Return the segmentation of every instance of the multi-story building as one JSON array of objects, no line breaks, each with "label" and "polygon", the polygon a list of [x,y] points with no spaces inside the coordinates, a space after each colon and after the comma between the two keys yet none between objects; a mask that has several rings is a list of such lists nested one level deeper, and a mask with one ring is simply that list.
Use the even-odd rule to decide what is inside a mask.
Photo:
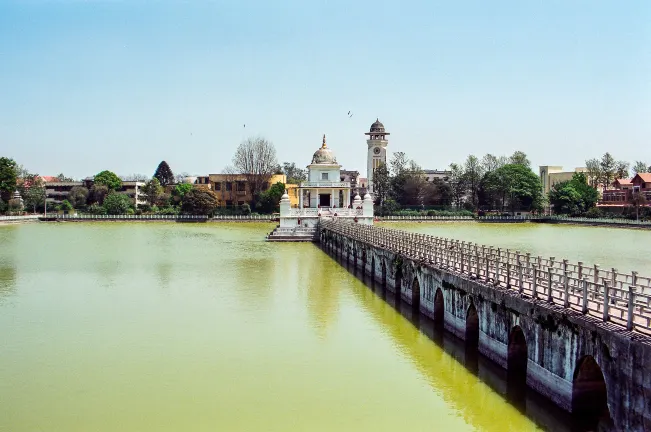
[{"label": "multi-story building", "polygon": [[[253,199],[251,188],[247,180],[247,175],[243,174],[210,174],[208,177],[208,185],[216,194],[219,201],[219,205],[228,207],[242,205],[246,203],[250,203]],[[297,185],[292,185],[286,184],[286,176],[283,174],[276,174],[271,176],[270,180],[263,186],[263,190],[267,189],[278,182],[284,183],[289,194],[292,205],[298,205],[298,198]],[[201,185],[205,183],[198,183],[201,177],[198,177],[194,185]]]},{"label": "multi-story building", "polygon": [[648,204],[651,205],[651,173],[639,173],[631,179],[617,179],[612,183],[613,189],[604,190],[602,194],[602,198],[599,205],[606,207],[622,207],[628,205],[632,200],[634,193],[639,193],[645,197]]},{"label": "multi-story building", "polygon": [[[84,187],[88,189],[92,187],[94,182],[92,176],[81,181],[61,182],[63,181],[49,181],[45,182],[46,199],[48,203],[58,204],[67,199],[70,192],[74,187]],[[143,196],[141,189],[145,184],[144,182],[134,181],[123,181],[120,189],[116,191],[117,193],[124,194],[130,197],[135,205],[142,205],[147,203]]]},{"label": "multi-story building", "polygon": [[577,168],[573,171],[563,171],[563,166],[539,166],[539,172],[544,194],[548,194],[554,184],[571,180],[575,173],[588,173],[587,168],[581,167]]},{"label": "multi-story building", "polygon": [[441,170],[437,170],[423,169],[423,176],[427,182],[431,182],[435,179],[439,179],[445,182],[448,182],[450,177],[451,173],[450,171]]}]

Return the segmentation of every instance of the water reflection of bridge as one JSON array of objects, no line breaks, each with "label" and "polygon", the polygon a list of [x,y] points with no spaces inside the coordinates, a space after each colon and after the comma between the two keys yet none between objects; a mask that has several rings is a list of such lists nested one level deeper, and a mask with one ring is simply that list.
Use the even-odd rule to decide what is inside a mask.
[{"label": "water reflection of bridge", "polygon": [[381,325],[438,394],[461,414],[466,422],[481,430],[525,430],[531,426],[522,417],[513,415],[513,410],[518,410],[546,430],[571,431],[571,416],[520,383],[509,382],[505,371],[487,359],[466,349],[463,341],[441,330],[436,329],[433,321],[413,311],[410,305],[396,300],[392,293],[366,279],[361,272],[357,272],[344,261],[342,265],[367,285],[355,287],[353,294],[368,313]]}]

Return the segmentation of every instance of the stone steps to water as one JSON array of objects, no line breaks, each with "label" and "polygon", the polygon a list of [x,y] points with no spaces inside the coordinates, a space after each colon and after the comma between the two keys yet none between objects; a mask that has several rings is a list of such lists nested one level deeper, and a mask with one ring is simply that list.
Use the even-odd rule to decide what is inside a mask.
[{"label": "stone steps to water", "polygon": [[276,227],[266,238],[267,241],[288,242],[314,242],[318,240],[316,228],[284,228]]}]

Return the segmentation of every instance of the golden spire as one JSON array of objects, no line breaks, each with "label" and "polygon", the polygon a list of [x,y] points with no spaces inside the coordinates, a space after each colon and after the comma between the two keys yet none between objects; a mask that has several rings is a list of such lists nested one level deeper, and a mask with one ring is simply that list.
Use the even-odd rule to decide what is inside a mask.
[{"label": "golden spire", "polygon": [[322,147],[320,148],[325,149],[327,148],[326,141],[326,136],[325,133],[323,136]]}]

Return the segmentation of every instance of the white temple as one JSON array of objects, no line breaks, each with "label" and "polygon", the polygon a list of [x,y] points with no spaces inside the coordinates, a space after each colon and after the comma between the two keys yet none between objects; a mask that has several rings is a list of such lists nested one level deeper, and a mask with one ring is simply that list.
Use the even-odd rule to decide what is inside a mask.
[{"label": "white temple", "polygon": [[363,200],[358,194],[351,200],[351,183],[340,181],[341,165],[338,164],[335,156],[331,149],[327,147],[325,134],[321,147],[314,153],[311,164],[307,165],[308,173],[308,181],[301,183],[299,187],[299,208],[292,208],[287,190],[282,197],[280,203],[280,226],[268,237],[290,241],[289,236],[308,236],[315,232],[315,228],[320,220],[337,220],[346,219],[356,223],[372,225],[374,218],[372,197],[367,193]]}]

